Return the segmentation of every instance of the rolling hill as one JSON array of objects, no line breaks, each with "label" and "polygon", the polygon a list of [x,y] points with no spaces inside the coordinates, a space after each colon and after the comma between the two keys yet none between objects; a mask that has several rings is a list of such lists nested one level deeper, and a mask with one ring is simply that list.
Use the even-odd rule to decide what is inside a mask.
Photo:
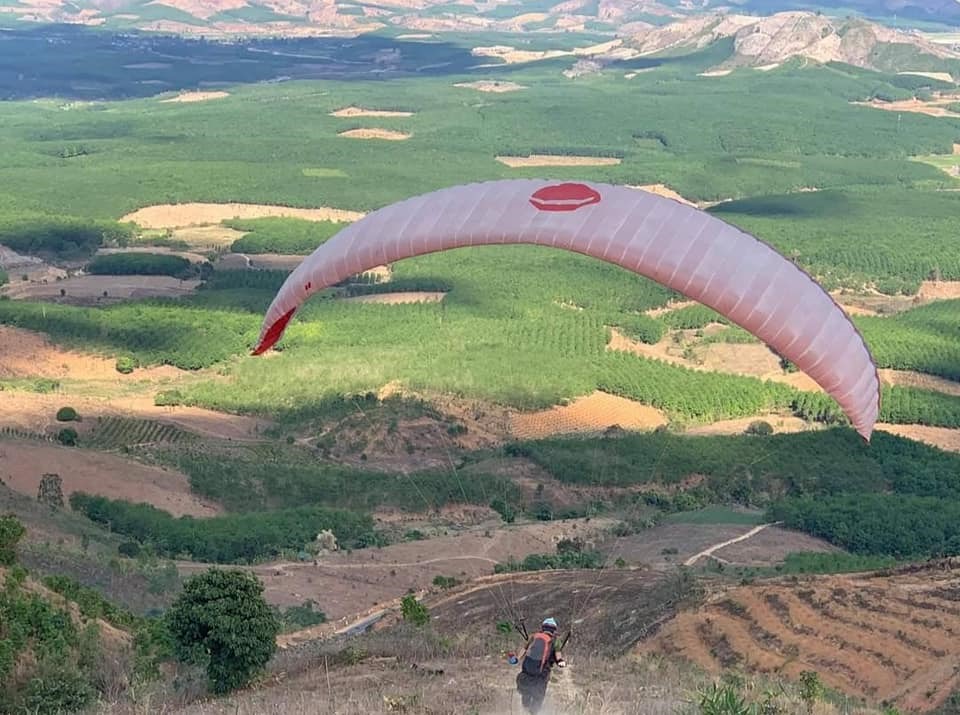
[{"label": "rolling hill", "polygon": [[714,69],[719,70],[747,67],[769,68],[795,58],[821,63],[834,62],[887,72],[915,70],[935,70],[949,74],[960,68],[960,53],[941,45],[932,44],[915,34],[895,30],[860,19],[838,20],[807,12],[785,12],[762,18],[744,15],[705,15],[691,17],[656,29],[639,32],[625,41],[626,46],[635,48],[642,55],[706,47],[721,40],[732,38],[732,54]]},{"label": "rolling hill", "polygon": [[0,24],[45,23],[74,23],[105,27],[222,36],[281,35],[288,36],[353,35],[380,30],[431,32],[583,32],[627,34],[714,12],[738,11],[758,18],[786,11],[804,11],[849,17],[853,14],[899,26],[914,24],[927,29],[946,29],[960,24],[960,5],[952,0],[855,0],[845,3],[780,0],[747,0],[730,5],[709,0],[700,3],[678,0],[505,0],[453,2],[449,0],[388,0],[380,2],[324,0],[320,2],[299,0],[80,0],[10,0],[0,5]]}]

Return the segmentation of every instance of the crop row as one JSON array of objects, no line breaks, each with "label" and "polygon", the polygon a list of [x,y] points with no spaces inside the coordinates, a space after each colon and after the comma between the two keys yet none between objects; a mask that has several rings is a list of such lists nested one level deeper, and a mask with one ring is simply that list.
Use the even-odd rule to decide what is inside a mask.
[{"label": "crop row", "polygon": [[231,251],[236,253],[259,254],[269,253],[286,254],[309,254],[348,224],[328,221],[313,221],[284,217],[270,217],[255,219],[234,219],[223,221],[224,226],[248,233],[232,243]]},{"label": "crop row", "polygon": [[122,417],[98,418],[97,424],[85,442],[94,447],[105,449],[157,443],[176,443],[190,440],[193,435],[171,424],[161,422]]},{"label": "crop row", "polygon": [[101,275],[162,275],[185,279],[192,277],[199,274],[199,269],[195,269],[191,261],[179,256],[158,254],[143,252],[133,252],[101,255],[96,256],[88,265],[87,269],[89,273]]}]

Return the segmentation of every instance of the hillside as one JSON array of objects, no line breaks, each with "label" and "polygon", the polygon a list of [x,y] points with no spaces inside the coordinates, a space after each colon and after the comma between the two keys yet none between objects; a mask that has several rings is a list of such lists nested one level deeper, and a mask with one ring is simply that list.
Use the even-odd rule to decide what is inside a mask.
[{"label": "hillside", "polygon": [[637,653],[679,655],[714,673],[730,668],[797,679],[804,670],[816,670],[829,686],[876,701],[890,702],[906,712],[928,712],[942,705],[957,686],[960,655],[955,635],[960,625],[960,566],[955,559],[876,574],[794,578],[721,589],[711,593],[703,607],[679,614],[653,638],[637,647]]},{"label": "hillside", "polygon": [[824,64],[834,62],[887,72],[900,72],[935,69],[956,75],[960,66],[960,53],[925,40],[915,34],[895,30],[860,19],[841,20],[805,12],[785,12],[762,18],[744,15],[710,15],[691,17],[659,28],[638,32],[624,43],[645,55],[667,51],[699,49],[726,38],[732,38],[732,53],[713,70],[725,70],[743,67],[771,68],[792,59],[797,58]]},{"label": "hillside", "polygon": [[[722,677],[751,700],[786,692],[782,712],[806,712],[797,681],[809,670],[859,703],[851,709],[832,691],[813,713],[873,712],[898,679],[926,709],[959,684],[930,664],[955,653],[937,628],[960,628],[937,571],[866,578],[833,575],[960,555],[960,262],[955,239],[960,203],[960,92],[925,73],[955,72],[952,53],[862,21],[835,21],[808,14],[680,18],[688,9],[625,3],[404,4],[392,0],[374,5],[312,5],[238,6],[142,3],[94,6],[102,27],[21,27],[0,34],[0,139],[8,150],[0,176],[0,513],[14,512],[27,529],[16,555],[35,581],[83,594],[84,605],[107,609],[93,590],[149,626],[214,565],[254,574],[282,623],[279,651],[248,691],[214,699],[195,669],[167,667],[133,693],[101,693],[106,712],[408,712],[504,713],[517,696],[504,653],[518,647],[508,621],[552,614],[574,629],[569,669],[553,691],[555,712],[669,713]],[[381,208],[436,189],[478,181],[533,177],[616,184],[631,203],[645,191],[662,194],[750,232],[808,271],[846,312],[873,354],[881,384],[881,420],[867,445],[814,381],[728,318],[607,261],[545,246],[473,246],[401,260],[379,255],[302,306],[275,352],[250,355],[276,290],[311,251]],[[367,21],[382,31],[359,36],[221,41],[127,33],[138,24],[220,30],[350,33]],[[730,608],[771,596],[789,603],[791,626],[723,620]],[[420,598],[433,616],[422,630],[400,621],[404,597]],[[870,677],[850,679],[815,644],[835,634],[844,647],[835,660]],[[600,14],[593,34],[529,31]],[[724,662],[701,661],[700,629],[715,640]],[[678,650],[669,654],[659,633],[676,633]],[[608,225],[633,230],[630,216]]]}]

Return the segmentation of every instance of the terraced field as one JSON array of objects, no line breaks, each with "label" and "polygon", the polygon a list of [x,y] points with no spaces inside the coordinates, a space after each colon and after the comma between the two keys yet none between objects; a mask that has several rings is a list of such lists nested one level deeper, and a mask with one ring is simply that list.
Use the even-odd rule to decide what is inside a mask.
[{"label": "terraced field", "polygon": [[917,567],[908,567],[888,575],[831,576],[808,579],[785,579],[758,585],[742,586],[715,593],[704,608],[679,614],[653,638],[639,647],[639,652],[682,656],[715,673],[733,668],[797,679],[803,670],[816,670],[827,685],[876,701],[891,701],[904,710],[929,711],[939,706],[960,683],[960,561],[955,559]]}]

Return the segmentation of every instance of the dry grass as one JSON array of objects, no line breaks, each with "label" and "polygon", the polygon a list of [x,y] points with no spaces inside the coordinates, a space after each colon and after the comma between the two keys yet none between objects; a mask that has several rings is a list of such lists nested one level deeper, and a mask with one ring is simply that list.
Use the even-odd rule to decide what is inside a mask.
[{"label": "dry grass", "polygon": [[960,298],[960,281],[923,281],[918,292],[917,297],[920,301],[946,300]]},{"label": "dry grass", "polygon": [[459,83],[454,84],[455,87],[467,88],[482,92],[495,93],[501,93],[517,91],[527,88],[525,86],[509,81],[499,81],[481,80],[479,81]]},{"label": "dry grass", "polygon": [[[435,575],[453,576],[462,581],[490,575],[496,563],[508,560],[512,556],[521,558],[531,553],[553,553],[558,539],[577,534],[593,539],[602,529],[612,526],[613,521],[607,519],[573,520],[505,526],[489,511],[482,523],[464,528],[464,520],[445,518],[446,526],[422,527],[436,534],[428,540],[396,543],[379,549],[368,549],[351,553],[337,552],[323,556],[316,562],[280,562],[241,567],[253,572],[264,582],[266,600],[277,605],[295,605],[323,593],[322,608],[332,620],[322,631],[345,627],[361,616],[391,604],[409,591],[419,592],[430,589]],[[206,570],[210,565],[183,561],[177,565],[183,574]],[[459,527],[460,533],[454,533],[453,525]]]},{"label": "dry grass", "polygon": [[628,399],[597,391],[589,395],[576,399],[568,405],[558,406],[532,413],[516,413],[511,416],[510,430],[514,437],[522,439],[537,439],[559,434],[599,432],[614,426],[629,430],[648,430],[668,423],[666,416],[659,410]]},{"label": "dry grass", "polygon": [[902,75],[911,75],[920,76],[949,83],[953,83],[954,79],[950,73],[944,72],[905,71],[896,73]]},{"label": "dry grass", "polygon": [[649,185],[628,185],[629,188],[645,191],[678,201],[690,206],[698,205],[688,200],[672,189],[663,184],[651,184]]},{"label": "dry grass", "polygon": [[809,423],[800,418],[775,414],[762,414],[749,417],[724,420],[705,425],[692,426],[686,429],[684,434],[693,435],[734,435],[743,434],[752,423],[759,420],[765,421],[773,427],[775,433],[792,433],[822,428],[815,423]]},{"label": "dry grass", "polygon": [[884,102],[877,100],[872,100],[868,102],[855,101],[850,104],[870,107],[887,111],[919,113],[934,117],[960,117],[960,114],[955,113],[936,103],[932,102],[926,102],[916,99],[911,99],[892,102]]},{"label": "dry grass", "polygon": [[42,473],[60,474],[65,498],[77,491],[136,502],[145,502],[178,516],[210,517],[220,512],[219,507],[196,497],[191,491],[187,477],[180,473],[142,464],[113,455],[85,450],[21,441],[0,441],[0,472],[7,487],[30,497],[35,497]]},{"label": "dry grass", "polygon": [[71,303],[88,303],[121,299],[163,297],[178,297],[190,294],[201,282],[197,280],[182,280],[166,276],[132,276],[83,275],[64,279],[53,283],[12,282],[3,288],[3,293],[14,299],[37,299]]},{"label": "dry grass", "polygon": [[219,248],[231,246],[235,241],[244,236],[246,232],[240,231],[220,225],[206,225],[208,226],[187,227],[179,228],[173,231],[172,238],[184,241],[193,248],[199,250],[214,250]]},{"label": "dry grass", "polygon": [[499,156],[495,157],[497,161],[511,168],[543,167],[552,166],[606,166],[617,165],[621,163],[621,159],[613,157],[601,157],[554,155],[531,155],[526,157],[512,156]]},{"label": "dry grass", "polygon": [[[268,421],[237,415],[231,415],[194,407],[156,407],[152,395],[123,394],[113,386],[109,398],[72,394],[42,394],[6,390],[3,394],[3,409],[0,413],[0,425],[40,433],[51,431],[59,424],[54,419],[57,410],[68,403],[83,416],[84,421],[75,425],[81,433],[99,417],[117,416],[172,424],[202,436],[237,441],[260,441],[259,434],[269,425]],[[102,384],[93,383],[93,387],[102,387]]]},{"label": "dry grass", "polygon": [[960,452],[960,430],[953,428],[935,427],[920,425],[907,425],[878,423],[875,429],[894,434],[927,444],[947,451]]},{"label": "dry grass", "polygon": [[120,218],[120,222],[133,222],[146,229],[172,229],[219,224],[226,219],[251,219],[265,217],[290,217],[316,221],[353,222],[365,216],[360,212],[323,207],[310,209],[271,205],[228,203],[224,204],[212,203],[186,203],[157,205],[141,208]]},{"label": "dry grass", "polygon": [[414,112],[367,109],[354,106],[351,106],[331,112],[329,116],[340,117],[408,117],[413,116]]},{"label": "dry grass", "polygon": [[411,134],[403,132],[378,128],[358,128],[337,133],[339,136],[344,137],[358,139],[376,139],[392,141],[403,141],[411,138]]},{"label": "dry grass", "polygon": [[639,647],[637,652],[681,655],[714,673],[730,667],[796,679],[802,670],[816,670],[827,684],[849,694],[874,701],[891,700],[902,708],[926,712],[938,706],[958,684],[960,661],[960,642],[954,635],[960,627],[960,567],[957,562],[902,571],[890,576],[833,576],[787,580],[733,588],[713,594],[705,607],[678,615],[653,638]]},{"label": "dry grass", "polygon": [[[115,384],[137,382],[147,379],[166,379],[178,376],[181,371],[171,366],[138,370],[126,376],[116,371],[116,361],[90,354],[65,350],[50,343],[46,336],[36,332],[0,324],[0,378],[16,378],[39,377],[78,380],[93,380]],[[0,415],[5,416],[6,409]]]},{"label": "dry grass", "polygon": [[161,100],[162,103],[169,103],[173,102],[180,103],[188,103],[212,100],[229,96],[229,93],[224,91],[216,91],[204,92],[199,91],[195,92],[185,92],[181,93],[175,97]]}]

